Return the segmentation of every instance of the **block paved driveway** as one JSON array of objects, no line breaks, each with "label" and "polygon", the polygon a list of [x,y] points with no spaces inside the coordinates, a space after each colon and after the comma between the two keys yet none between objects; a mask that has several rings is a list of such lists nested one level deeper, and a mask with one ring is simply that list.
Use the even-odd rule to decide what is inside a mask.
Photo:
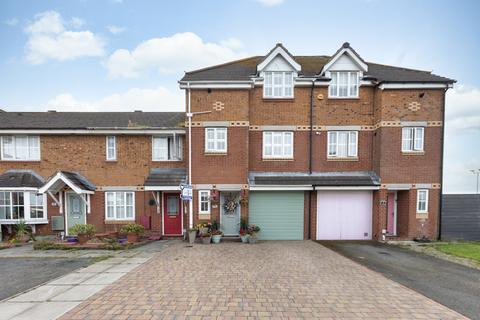
[{"label": "block paved driveway", "polygon": [[255,244],[228,243],[206,245],[196,244],[192,249],[181,243],[175,244],[161,252],[145,263],[64,315],[62,319],[209,319],[235,318],[239,319],[256,318],[297,318],[404,319],[462,319],[463,316],[316,243],[309,241],[274,241]]}]

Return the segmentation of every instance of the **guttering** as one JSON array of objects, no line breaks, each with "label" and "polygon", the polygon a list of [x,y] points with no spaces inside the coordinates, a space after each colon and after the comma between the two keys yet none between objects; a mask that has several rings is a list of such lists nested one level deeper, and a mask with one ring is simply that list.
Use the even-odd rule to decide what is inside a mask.
[{"label": "guttering", "polygon": [[445,134],[445,123],[446,95],[448,88],[446,88],[444,92],[443,103],[442,122],[442,126],[441,133],[442,139],[440,161],[440,188],[439,205],[438,220],[437,218],[438,223],[437,230],[438,228],[437,236],[438,234],[437,240],[441,240],[442,230],[442,220],[443,198],[443,186],[444,182],[443,175],[444,156]]},{"label": "guttering", "polygon": [[147,191],[176,191],[180,190],[180,187],[178,186],[144,186],[144,190]]},{"label": "guttering", "polygon": [[268,186],[264,185],[262,186],[251,186],[250,185],[249,190],[254,191],[285,191],[292,190],[296,191],[309,190],[313,190],[313,187],[310,185],[270,185]]},{"label": "guttering", "polygon": [[200,80],[198,81],[179,81],[180,89],[187,89],[187,90],[191,89],[222,88],[233,88],[248,89],[252,88],[253,84],[253,80],[240,80],[236,81],[222,80]]},{"label": "guttering", "polygon": [[118,129],[96,129],[91,128],[87,129],[0,129],[0,134],[27,134],[56,135],[60,134],[83,135],[103,135],[107,134],[122,135],[137,135],[172,134],[185,134],[185,129]]},{"label": "guttering", "polygon": [[427,82],[426,82],[381,82],[378,87],[382,90],[387,89],[447,89],[452,87],[453,85],[450,83]]}]

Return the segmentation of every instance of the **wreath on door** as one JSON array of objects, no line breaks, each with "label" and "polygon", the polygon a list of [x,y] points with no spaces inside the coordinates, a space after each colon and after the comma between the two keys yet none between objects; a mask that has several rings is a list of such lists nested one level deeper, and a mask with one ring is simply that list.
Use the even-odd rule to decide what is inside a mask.
[{"label": "wreath on door", "polygon": [[223,207],[225,211],[225,214],[230,215],[235,214],[236,210],[238,206],[238,201],[236,198],[236,197],[229,195],[231,196],[226,197],[224,202]]}]

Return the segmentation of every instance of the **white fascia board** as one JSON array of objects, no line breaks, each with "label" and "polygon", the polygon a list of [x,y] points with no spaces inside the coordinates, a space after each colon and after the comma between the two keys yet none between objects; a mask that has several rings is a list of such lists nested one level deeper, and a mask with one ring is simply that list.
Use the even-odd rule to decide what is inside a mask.
[{"label": "white fascia board", "polygon": [[185,129],[171,130],[148,130],[118,129],[7,129],[5,130],[0,130],[0,134],[30,134],[47,135],[52,134],[57,135],[61,134],[78,135],[105,135],[109,134],[116,135],[145,135],[168,134],[174,134],[185,135]]},{"label": "white fascia board", "polygon": [[253,82],[251,80],[243,81],[205,81],[202,80],[198,81],[180,82],[180,89],[205,89],[211,88],[213,89],[222,88],[229,89],[227,88],[236,89],[249,89],[253,86]]},{"label": "white fascia board", "polygon": [[323,68],[321,74],[323,74],[331,68],[332,66],[342,55],[346,53],[349,57],[353,59],[356,64],[361,68],[363,72],[367,72],[368,70],[368,65],[361,60],[350,48],[344,48],[338,52]]},{"label": "white fascia board", "polygon": [[257,66],[257,71],[259,72],[263,70],[277,55],[281,55],[297,72],[301,71],[301,65],[294,60],[281,46],[277,46],[264,60],[263,62],[258,65]]},{"label": "white fascia board", "polygon": [[18,219],[12,220],[2,219],[4,220],[0,220],[0,225],[15,225],[19,223],[21,221],[28,225],[37,224],[48,224],[48,219]]},{"label": "white fascia board", "polygon": [[180,187],[178,186],[145,186],[144,189],[146,191],[179,191],[180,189]]},{"label": "white fascia board", "polygon": [[389,89],[443,89],[452,87],[447,84],[443,83],[383,83],[379,85],[380,90]]},{"label": "white fascia board", "polygon": [[272,185],[270,186],[251,186],[250,185],[249,190],[254,191],[284,191],[309,190],[314,190],[312,186],[310,185],[300,185],[302,186],[296,185]]},{"label": "white fascia board", "polygon": [[318,191],[325,190],[349,190],[353,191],[358,190],[378,190],[381,188],[378,186],[337,186],[339,187],[331,186],[327,186],[323,187],[321,186],[317,186],[313,189],[316,190],[320,190]]},{"label": "white fascia board", "polygon": [[76,185],[60,172],[58,172],[53,178],[42,187],[38,190],[38,193],[43,193],[41,194],[48,192],[51,187],[59,180],[63,182],[72,189],[75,193],[80,194],[94,194],[94,191],[79,189]]},{"label": "white fascia board", "polygon": [[1,189],[0,187],[0,191],[38,191],[38,189],[33,187],[2,187]]}]

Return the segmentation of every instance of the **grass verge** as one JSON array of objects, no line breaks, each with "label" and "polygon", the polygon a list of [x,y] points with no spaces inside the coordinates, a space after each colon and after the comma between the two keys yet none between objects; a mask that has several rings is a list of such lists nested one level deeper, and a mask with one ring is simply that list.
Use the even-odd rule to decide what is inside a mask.
[{"label": "grass verge", "polygon": [[444,243],[436,244],[435,249],[441,252],[458,257],[470,259],[474,261],[478,264],[480,264],[480,242],[450,242],[448,243]]}]

